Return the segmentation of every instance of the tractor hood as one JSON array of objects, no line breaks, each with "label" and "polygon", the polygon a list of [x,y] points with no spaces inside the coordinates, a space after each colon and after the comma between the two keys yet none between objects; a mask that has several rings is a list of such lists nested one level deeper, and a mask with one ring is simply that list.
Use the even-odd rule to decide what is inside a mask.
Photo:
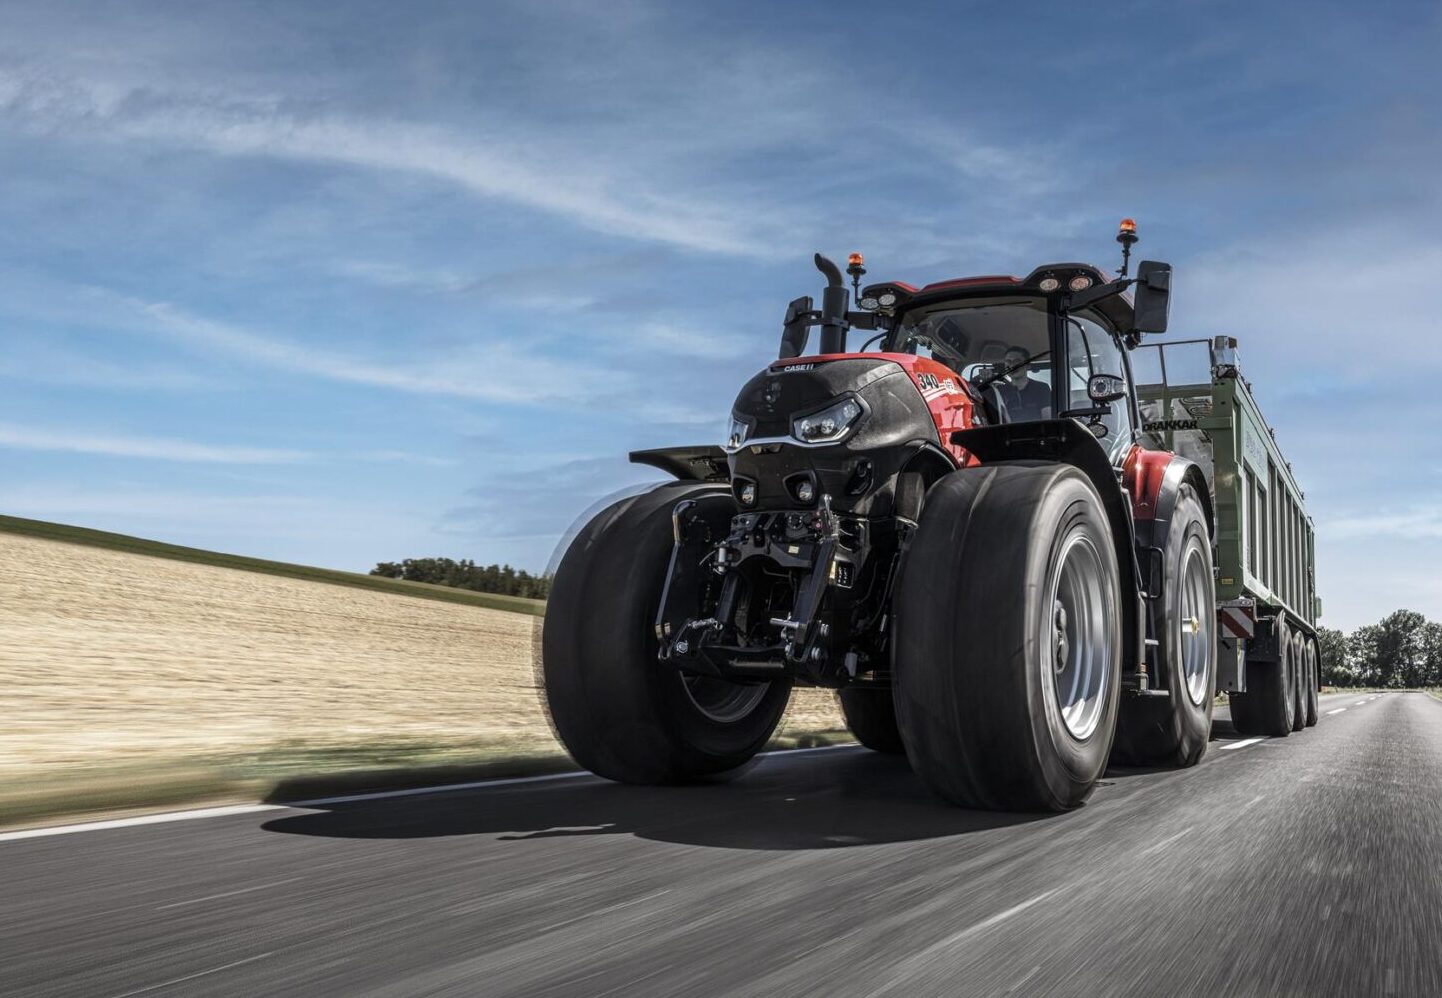
[{"label": "tractor hood", "polygon": [[743,509],[814,508],[822,495],[830,495],[832,508],[864,515],[890,515],[897,474],[918,449],[943,447],[938,424],[916,377],[896,355],[873,354],[801,358],[772,364],[747,382],[734,403],[732,432],[727,448],[733,486]]}]

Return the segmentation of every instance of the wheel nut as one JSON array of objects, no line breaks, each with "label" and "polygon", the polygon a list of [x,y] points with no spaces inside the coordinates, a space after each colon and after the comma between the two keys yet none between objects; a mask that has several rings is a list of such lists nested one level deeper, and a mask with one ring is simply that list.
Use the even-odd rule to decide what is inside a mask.
[{"label": "wheel nut", "polygon": [[674,653],[681,655],[685,655],[689,653],[689,644],[684,638],[676,642],[674,646]]}]

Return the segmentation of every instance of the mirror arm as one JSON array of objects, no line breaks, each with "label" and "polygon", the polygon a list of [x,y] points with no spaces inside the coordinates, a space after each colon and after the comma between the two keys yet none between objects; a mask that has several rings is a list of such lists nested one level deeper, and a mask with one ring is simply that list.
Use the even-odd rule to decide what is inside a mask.
[{"label": "mirror arm", "polygon": [[1086,290],[1068,295],[1063,301],[1062,312],[1068,312],[1074,309],[1080,309],[1119,294],[1136,283],[1136,278],[1125,278],[1102,284]]},{"label": "mirror arm", "polygon": [[1109,403],[1088,408],[1066,410],[1060,414],[1060,418],[1091,419],[1099,419],[1109,415],[1114,411]]}]

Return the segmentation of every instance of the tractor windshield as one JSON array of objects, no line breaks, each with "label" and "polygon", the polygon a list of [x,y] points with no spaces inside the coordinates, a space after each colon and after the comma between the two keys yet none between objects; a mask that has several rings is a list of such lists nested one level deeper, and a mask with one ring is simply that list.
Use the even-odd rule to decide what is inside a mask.
[{"label": "tractor windshield", "polygon": [[1048,308],[1044,298],[1014,298],[952,301],[905,312],[887,344],[888,350],[927,356],[959,373],[977,389],[985,388],[988,401],[999,401],[997,408],[1006,421],[1050,418],[1052,406],[1052,369]]}]

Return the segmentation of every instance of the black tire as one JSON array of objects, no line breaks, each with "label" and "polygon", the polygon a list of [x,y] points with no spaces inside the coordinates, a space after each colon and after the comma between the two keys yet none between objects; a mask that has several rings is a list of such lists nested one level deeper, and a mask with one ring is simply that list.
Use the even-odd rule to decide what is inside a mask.
[{"label": "black tire", "polygon": [[1233,725],[1240,734],[1285,737],[1292,731],[1294,703],[1295,699],[1291,633],[1284,620],[1280,616],[1275,623],[1278,660],[1274,662],[1248,661],[1246,665],[1246,692],[1229,694]]},{"label": "black tire", "polygon": [[[912,766],[926,785],[950,803],[995,810],[1056,811],[1080,805],[1105,769],[1115,729],[1122,654],[1121,597],[1115,546],[1099,497],[1087,478],[1072,466],[1051,464],[989,466],[952,472],[931,488],[894,586],[893,690],[902,738]],[[1081,650],[1090,648],[1095,666],[1085,684],[1094,694],[1075,703],[1077,736],[1061,713],[1056,663],[1060,656],[1068,667],[1086,657]],[[1074,606],[1074,613],[1057,614],[1057,604]],[[1064,582],[1072,571],[1091,580]]]},{"label": "black tire", "polygon": [[1319,656],[1317,643],[1315,638],[1308,637],[1306,647],[1307,680],[1305,701],[1306,707],[1306,726],[1315,726],[1318,721],[1318,691],[1319,683],[1318,668]]},{"label": "black tire", "polygon": [[1306,688],[1308,672],[1306,665],[1306,639],[1302,632],[1294,630],[1292,639],[1293,705],[1292,732],[1301,731],[1306,725]]},{"label": "black tire", "polygon": [[1210,736],[1216,680],[1216,622],[1210,537],[1204,510],[1191,485],[1182,485],[1163,549],[1163,587],[1161,600],[1154,609],[1160,671],[1166,678],[1167,697],[1124,696],[1121,701],[1113,760],[1125,765],[1186,767],[1194,765],[1204,756]]},{"label": "black tire", "polygon": [[904,747],[897,722],[892,690],[884,688],[848,687],[838,691],[838,698],[847,726],[860,744],[874,751],[889,754],[904,754]]},{"label": "black tire", "polygon": [[[715,529],[723,529],[736,509],[728,491],[714,486],[676,483],[615,503],[592,519],[571,544],[556,571],[543,625],[541,673],[550,719],[560,741],[580,765],[602,777],[626,783],[660,784],[684,782],[735,769],[748,761],[768,742],[790,697],[788,683],[771,682],[753,704],[750,692],[741,701],[732,720],[720,708],[729,692],[744,689],[740,684],[706,687],[689,685],[676,670],[659,662],[654,623],[673,545],[671,511],[682,499],[691,499]],[[703,711],[702,702],[715,705],[714,717]]]}]

